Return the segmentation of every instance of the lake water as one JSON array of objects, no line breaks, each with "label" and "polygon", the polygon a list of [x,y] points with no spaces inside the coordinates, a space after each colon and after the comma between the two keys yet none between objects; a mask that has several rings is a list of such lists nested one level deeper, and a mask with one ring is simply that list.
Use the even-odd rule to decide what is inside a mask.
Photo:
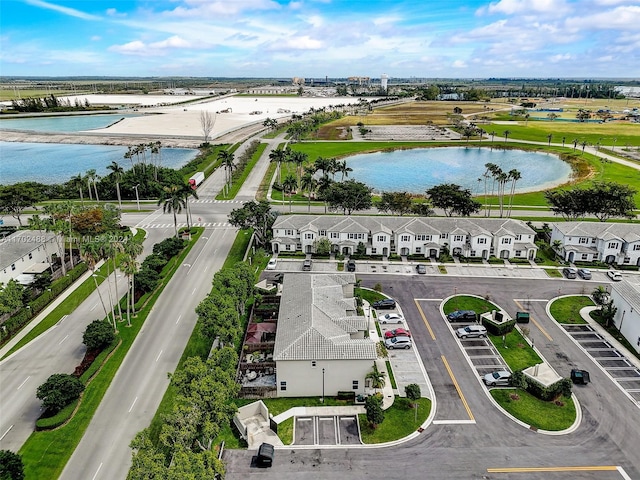
[{"label": "lake water", "polygon": [[[484,194],[484,180],[482,176],[486,170],[485,163],[494,163],[506,172],[516,168],[521,174],[521,178],[516,184],[516,192],[534,191],[546,189],[567,182],[570,178],[572,172],[570,166],[556,155],[518,150],[500,150],[487,148],[443,147],[400,150],[355,155],[345,158],[347,165],[353,169],[348,176],[371,186],[376,192],[389,191],[404,191],[421,194],[433,186],[445,183],[452,183],[460,185],[471,190],[473,195]],[[336,179],[340,179],[340,174],[336,174]],[[487,183],[489,189],[490,179]]]},{"label": "lake water", "polygon": [[132,114],[103,114],[99,115],[72,115],[68,116],[17,118],[13,119],[9,118],[0,118],[0,129],[6,129],[25,130],[41,132],[76,132],[96,129],[105,128],[123,118],[135,117],[140,115]]},{"label": "lake water", "polygon": [[[126,169],[131,168],[129,160],[122,158],[128,149],[123,146],[86,145],[66,144],[0,142],[0,184],[9,184],[26,181],[34,181],[46,184],[64,183],[74,176],[80,174],[84,175],[87,170],[94,169],[101,176],[107,175],[110,171],[105,168],[114,160]],[[197,156],[198,151],[194,149],[170,148],[161,148],[162,164],[160,165],[177,169]]]}]

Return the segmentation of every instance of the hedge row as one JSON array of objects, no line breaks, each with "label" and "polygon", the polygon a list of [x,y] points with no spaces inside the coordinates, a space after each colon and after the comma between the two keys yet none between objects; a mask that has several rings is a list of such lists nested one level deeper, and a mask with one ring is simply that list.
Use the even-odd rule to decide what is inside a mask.
[{"label": "hedge row", "polygon": [[510,332],[514,329],[516,322],[515,318],[502,323],[497,324],[485,318],[482,318],[482,324],[486,327],[488,332],[493,335],[499,336],[504,335]]}]

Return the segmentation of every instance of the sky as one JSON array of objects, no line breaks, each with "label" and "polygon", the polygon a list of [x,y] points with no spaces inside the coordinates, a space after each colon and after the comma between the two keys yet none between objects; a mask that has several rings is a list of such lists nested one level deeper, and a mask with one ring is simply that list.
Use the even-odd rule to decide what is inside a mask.
[{"label": "sky", "polygon": [[0,76],[112,76],[145,77],[152,76],[316,78],[359,76],[401,78],[640,78],[640,0],[251,0],[0,0]]}]

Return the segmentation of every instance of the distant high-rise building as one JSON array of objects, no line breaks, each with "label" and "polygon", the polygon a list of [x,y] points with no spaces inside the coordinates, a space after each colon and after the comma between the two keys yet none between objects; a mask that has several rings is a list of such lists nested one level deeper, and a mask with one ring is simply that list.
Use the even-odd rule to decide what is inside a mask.
[{"label": "distant high-rise building", "polygon": [[389,78],[387,74],[382,74],[381,77],[381,88],[385,91],[387,90],[388,78]]}]

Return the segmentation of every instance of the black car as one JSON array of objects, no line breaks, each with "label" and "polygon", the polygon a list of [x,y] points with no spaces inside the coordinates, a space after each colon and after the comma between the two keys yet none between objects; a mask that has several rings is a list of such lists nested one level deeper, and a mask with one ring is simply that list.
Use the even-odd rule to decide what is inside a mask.
[{"label": "black car", "polygon": [[356,264],[354,260],[349,260],[347,263],[347,271],[350,272],[355,272],[356,270]]},{"label": "black car", "polygon": [[447,319],[452,322],[457,322],[476,321],[476,312],[471,310],[457,310],[447,315]]},{"label": "black car", "polygon": [[396,307],[396,303],[394,299],[388,298],[384,299],[374,302],[372,305],[373,308],[378,309],[392,309]]},{"label": "black car", "polygon": [[416,266],[416,270],[418,274],[426,274],[426,266],[423,264],[419,264]]}]

